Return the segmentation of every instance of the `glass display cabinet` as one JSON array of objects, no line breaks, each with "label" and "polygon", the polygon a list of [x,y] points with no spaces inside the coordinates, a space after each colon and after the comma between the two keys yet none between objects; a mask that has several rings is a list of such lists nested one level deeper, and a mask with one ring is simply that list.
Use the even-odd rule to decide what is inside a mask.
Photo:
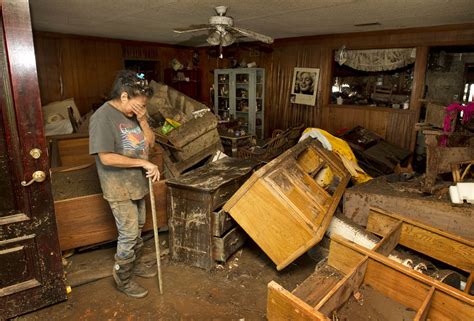
[{"label": "glass display cabinet", "polygon": [[215,113],[222,119],[234,119],[239,121],[243,130],[247,133],[254,135],[259,139],[263,139],[264,133],[264,88],[265,72],[263,68],[240,68],[238,69],[216,69],[214,72],[214,78],[215,88],[214,95]]}]

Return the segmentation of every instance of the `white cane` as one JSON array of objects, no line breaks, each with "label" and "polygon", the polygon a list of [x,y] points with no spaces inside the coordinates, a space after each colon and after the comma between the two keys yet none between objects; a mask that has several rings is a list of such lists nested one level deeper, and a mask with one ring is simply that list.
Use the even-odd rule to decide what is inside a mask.
[{"label": "white cane", "polygon": [[160,254],[160,246],[159,241],[158,230],[156,214],[155,197],[154,193],[153,188],[152,178],[150,176],[149,181],[150,200],[152,212],[153,226],[155,244],[156,258],[157,262],[158,278],[159,288],[160,294],[163,294],[162,287],[161,273]]}]

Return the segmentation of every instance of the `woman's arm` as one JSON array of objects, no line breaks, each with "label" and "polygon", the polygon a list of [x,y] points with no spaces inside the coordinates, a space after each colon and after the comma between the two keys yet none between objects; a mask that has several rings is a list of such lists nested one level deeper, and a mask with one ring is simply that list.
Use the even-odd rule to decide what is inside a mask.
[{"label": "woman's arm", "polygon": [[154,146],[155,140],[155,135],[148,123],[146,113],[146,106],[141,106],[138,104],[134,104],[136,105],[132,105],[132,109],[136,116],[140,126],[144,134],[147,143],[150,148]]},{"label": "woman's arm", "polygon": [[146,141],[149,145],[150,149],[151,148],[154,146],[155,142],[155,135],[148,123],[146,115],[139,119],[138,118],[139,124],[144,134]]},{"label": "woman's arm", "polygon": [[97,153],[103,165],[123,168],[140,167],[144,168],[146,171],[146,177],[151,177],[153,181],[158,181],[160,177],[160,173],[156,165],[144,159],[132,158],[122,155],[114,153],[101,153]]}]

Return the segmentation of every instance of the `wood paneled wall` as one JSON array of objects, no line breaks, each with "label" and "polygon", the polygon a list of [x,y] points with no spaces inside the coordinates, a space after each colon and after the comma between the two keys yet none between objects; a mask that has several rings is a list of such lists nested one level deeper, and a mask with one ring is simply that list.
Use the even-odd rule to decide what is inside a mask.
[{"label": "wood paneled wall", "polygon": [[[240,49],[235,56],[240,61],[255,62],[266,70],[266,86],[265,125],[267,137],[275,129],[282,129],[302,123],[326,129],[333,133],[344,128],[351,128],[360,125],[377,132],[391,142],[403,147],[413,148],[415,139],[413,128],[419,117],[419,99],[423,94],[427,52],[430,46],[474,45],[474,24],[421,28],[282,39],[275,40],[273,52],[260,52],[260,56],[255,56],[246,49]],[[89,111],[92,104],[99,102],[102,96],[108,93],[116,72],[123,68],[124,55],[140,56],[145,60],[157,55],[162,67],[166,68],[174,57],[185,64],[191,61],[193,48],[189,48],[149,43],[45,33],[35,33],[35,44],[42,103],[74,97],[82,114]],[[389,109],[357,106],[336,106],[329,103],[332,75],[333,51],[343,45],[350,49],[397,48],[398,47],[417,47],[418,63],[416,67],[413,93],[408,111],[397,111]],[[305,67],[320,68],[319,91],[316,106],[310,106],[291,104],[289,98],[294,67]],[[210,88],[213,82],[213,69],[229,67],[229,60],[208,57],[208,47],[197,49],[200,57],[199,67],[201,71],[201,99],[204,104],[211,105]]]},{"label": "wood paneled wall", "polygon": [[44,105],[54,101],[70,98],[74,98],[80,112],[84,114],[91,110],[93,104],[99,103],[109,92],[116,73],[124,67],[124,58],[143,59],[159,60],[163,68],[167,67],[172,59],[176,58],[184,64],[191,60],[191,49],[187,48],[167,45],[120,40],[91,37],[86,37],[53,33],[36,32],[34,36],[36,57],[42,104]]},{"label": "wood paneled wall", "polygon": [[[393,143],[413,150],[415,140],[414,125],[418,120],[420,103],[419,99],[423,94],[427,52],[430,46],[474,45],[474,24],[459,25],[372,32],[281,39],[275,40],[272,53],[263,53],[258,57],[250,56],[248,51],[242,49],[238,54],[238,60],[256,61],[259,66],[265,68],[267,74],[266,83],[265,126],[267,136],[275,129],[282,129],[303,122],[308,126],[316,126],[334,132],[344,128],[351,128],[360,125],[374,131]],[[415,73],[414,88],[409,110],[392,110],[388,108],[331,105],[329,101],[332,78],[333,51],[341,47],[343,44],[349,49],[364,49],[410,47],[417,47],[417,64]],[[289,97],[294,67],[305,67],[320,68],[319,91],[316,107],[290,104]],[[218,63],[220,69],[225,62],[217,62],[202,55],[204,62],[203,73],[208,76],[203,78],[203,95],[212,84],[212,71]]]}]

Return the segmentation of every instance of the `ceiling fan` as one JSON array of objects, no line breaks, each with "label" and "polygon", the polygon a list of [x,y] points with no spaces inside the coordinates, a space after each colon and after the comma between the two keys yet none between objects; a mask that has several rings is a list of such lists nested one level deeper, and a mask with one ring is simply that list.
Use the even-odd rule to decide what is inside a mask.
[{"label": "ceiling fan", "polygon": [[210,16],[208,24],[194,25],[184,28],[178,28],[174,29],[174,32],[179,33],[186,33],[202,31],[209,31],[207,39],[207,43],[214,46],[214,45],[223,47],[228,46],[234,43],[237,36],[242,36],[250,38],[269,44],[273,43],[273,38],[250,30],[240,28],[233,25],[233,17],[226,16],[227,6],[218,6],[214,8],[218,16]]}]

